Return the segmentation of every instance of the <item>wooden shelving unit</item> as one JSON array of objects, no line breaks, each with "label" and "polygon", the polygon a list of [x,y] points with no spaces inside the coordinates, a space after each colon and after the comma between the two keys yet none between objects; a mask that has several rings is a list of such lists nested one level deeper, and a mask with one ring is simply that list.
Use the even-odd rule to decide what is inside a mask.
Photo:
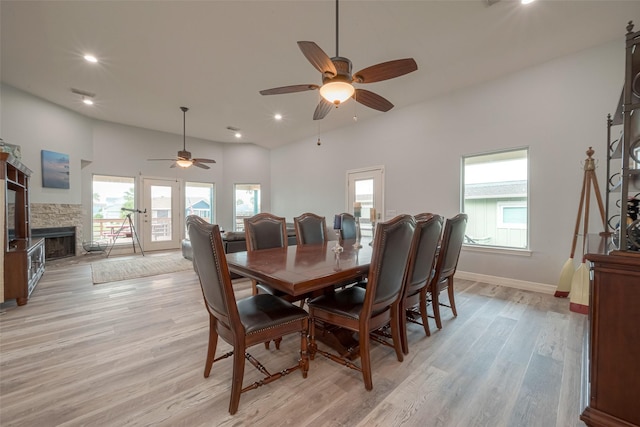
[{"label": "wooden shelving unit", "polygon": [[8,153],[0,153],[0,173],[4,211],[3,249],[4,285],[3,301],[9,299],[16,299],[18,305],[26,304],[30,295],[44,271],[45,259],[44,239],[32,239],[31,235],[29,189],[30,170],[18,160]]}]

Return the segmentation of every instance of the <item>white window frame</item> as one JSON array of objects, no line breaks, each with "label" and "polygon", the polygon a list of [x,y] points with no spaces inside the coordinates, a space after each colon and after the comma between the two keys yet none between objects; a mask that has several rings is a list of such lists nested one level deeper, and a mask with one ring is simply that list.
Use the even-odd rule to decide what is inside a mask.
[{"label": "white window frame", "polygon": [[[526,244],[523,246],[511,246],[498,243],[476,243],[468,242],[465,238],[464,246],[472,248],[489,248],[489,250],[503,250],[517,252],[529,252],[531,242],[530,238],[531,234],[530,223],[531,206],[530,201],[530,152],[529,147],[514,147],[514,148],[498,150],[488,152],[463,155],[461,158],[461,188],[460,201],[461,211],[465,213],[465,201],[474,199],[474,197],[465,197],[467,192],[465,173],[468,159],[486,157],[488,161],[479,161],[478,164],[487,163],[491,163],[490,156],[496,156],[496,163],[502,156],[505,160],[510,158],[517,159],[517,156],[510,156],[510,153],[515,153],[520,151],[524,151],[527,165],[526,170],[526,201],[512,201],[496,202],[497,209],[495,221],[496,221],[496,229],[502,229],[506,228],[526,230]],[[527,219],[526,224],[504,224],[501,205],[508,206],[514,206],[519,204],[527,208]],[[516,195],[510,194],[505,194],[504,197],[513,197]],[[469,218],[469,223],[474,219]],[[481,199],[481,197],[475,197],[475,199]],[[466,233],[469,234],[469,226]],[[476,238],[479,236],[470,236]]]}]

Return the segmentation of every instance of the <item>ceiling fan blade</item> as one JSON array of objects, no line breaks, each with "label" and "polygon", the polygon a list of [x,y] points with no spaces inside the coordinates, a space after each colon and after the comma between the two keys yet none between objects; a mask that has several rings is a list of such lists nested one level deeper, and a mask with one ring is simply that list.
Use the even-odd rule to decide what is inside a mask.
[{"label": "ceiling fan blade", "polygon": [[301,84],[299,85],[294,85],[274,88],[265,90],[261,90],[259,93],[262,95],[270,95],[283,94],[315,90],[319,88],[319,86],[314,84]]},{"label": "ceiling fan blade", "polygon": [[210,167],[204,164],[197,161],[195,161],[191,164],[194,166],[205,169],[210,169]]},{"label": "ceiling fan blade", "polygon": [[195,162],[206,163],[216,163],[216,161],[212,159],[200,158],[196,158],[192,160]]},{"label": "ceiling fan blade", "polygon": [[394,107],[392,103],[383,97],[370,91],[362,89],[356,89],[353,98],[358,102],[370,108],[384,112],[388,111]]},{"label": "ceiling fan blade", "polygon": [[314,112],[313,119],[314,120],[319,120],[324,118],[331,110],[334,106],[335,105],[331,103],[323,98],[322,97],[316,108]]},{"label": "ceiling fan blade", "polygon": [[175,162],[171,164],[170,167],[171,168],[175,168],[177,165],[177,163]]},{"label": "ceiling fan blade", "polygon": [[359,83],[369,83],[381,81],[401,76],[417,70],[417,64],[413,58],[405,58],[407,59],[402,59],[385,62],[368,67],[353,74],[353,81]]},{"label": "ceiling fan blade", "polygon": [[297,43],[300,49],[309,62],[319,71],[322,73],[329,73],[333,76],[337,76],[337,71],[335,66],[328,55],[314,42],[308,41],[298,41]]}]

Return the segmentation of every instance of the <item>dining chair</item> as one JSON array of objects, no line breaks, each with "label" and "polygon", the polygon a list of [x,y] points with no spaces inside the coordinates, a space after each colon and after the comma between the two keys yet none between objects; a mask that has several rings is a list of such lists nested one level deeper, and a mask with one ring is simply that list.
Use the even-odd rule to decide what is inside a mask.
[{"label": "dining chair", "polygon": [[348,213],[341,213],[341,219],[340,238],[343,240],[356,240],[356,222],[355,218],[352,214]]},{"label": "dining chair", "polygon": [[[285,248],[288,246],[286,224],[286,219],[269,213],[260,213],[248,218],[244,218],[244,227],[247,252],[250,252],[263,249],[280,248]],[[254,295],[260,293],[278,294],[280,292],[267,285],[258,283],[252,279],[252,290]],[[286,297],[283,292],[276,296]]]},{"label": "dining chair", "polygon": [[[244,218],[244,227],[247,252],[251,252],[259,250],[277,248],[288,248],[288,237],[286,227],[286,219],[266,212],[257,214],[249,218]],[[252,291],[254,295],[261,294],[270,294],[278,297],[290,302],[300,301],[300,306],[303,306],[308,295],[293,296],[262,283],[252,280]],[[276,349],[279,349],[281,339],[275,339]],[[269,349],[269,341],[265,341],[265,347]]]},{"label": "dining chair", "polygon": [[[427,292],[433,269],[437,251],[442,232],[443,220],[441,216],[429,213],[415,215],[416,227],[413,239],[405,280],[402,312],[405,316],[400,316],[401,323],[400,328],[403,353],[408,355],[407,321],[422,325],[426,335],[430,336],[427,311]],[[421,322],[416,319],[420,318]]]},{"label": "dining chair", "polygon": [[[233,367],[231,393],[229,408],[230,415],[237,412],[241,393],[253,389],[277,379],[297,369],[301,370],[303,378],[307,377],[309,366],[309,358],[307,350],[308,316],[305,310],[277,297],[267,294],[253,295],[236,301],[220,233],[218,225],[211,225],[198,216],[190,215],[186,220],[190,240],[194,250],[193,262],[198,276],[209,317],[209,334],[208,347],[204,372],[204,377],[208,378],[214,363],[233,355]],[[246,351],[249,347],[292,333],[300,333],[300,356],[296,365],[272,374],[256,359]],[[245,358],[266,377],[243,388]],[[234,350],[216,358],[215,355],[219,336],[232,346]]]},{"label": "dining chair", "polygon": [[[446,220],[440,247],[436,260],[435,267],[431,281],[429,285],[429,291],[432,297],[432,304],[437,328],[441,330],[442,326],[440,311],[440,305],[450,307],[455,318],[457,314],[454,296],[454,275],[456,271],[468,219],[468,214],[460,213],[454,217]],[[439,296],[444,289],[448,290],[449,305],[441,303]]]},{"label": "dining chair", "polygon": [[[362,372],[365,388],[370,391],[373,387],[370,354],[370,333],[389,325],[393,344],[398,362],[403,360],[399,327],[400,308],[405,274],[415,226],[415,221],[411,215],[400,215],[389,221],[378,224],[376,238],[374,244],[366,288],[352,286],[308,300],[310,320],[309,350],[311,359],[318,353],[345,366]],[[337,326],[358,334],[358,342],[361,365],[357,365],[347,358],[317,348],[315,333],[318,322]]]},{"label": "dining chair", "polygon": [[304,213],[299,216],[294,218],[294,225],[296,232],[297,245],[314,244],[321,244],[328,240],[327,235],[326,221],[325,217],[312,213]]}]

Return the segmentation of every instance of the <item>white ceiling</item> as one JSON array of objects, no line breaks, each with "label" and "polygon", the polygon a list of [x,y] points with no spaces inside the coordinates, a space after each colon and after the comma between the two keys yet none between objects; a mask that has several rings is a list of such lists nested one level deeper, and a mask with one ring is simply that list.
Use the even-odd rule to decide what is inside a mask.
[{"label": "white ceiling", "polygon": [[[1,1],[1,81],[92,118],[182,135],[182,105],[190,108],[186,119],[187,136],[232,143],[237,141],[226,126],[241,128],[244,141],[270,148],[309,138],[335,128],[354,124],[353,116],[357,114],[359,122],[385,114],[349,101],[320,121],[311,120],[319,96],[317,91],[261,97],[258,90],[287,85],[322,82],[320,74],[307,62],[295,43],[300,40],[315,41],[330,56],[335,56],[335,4],[333,0],[309,1]],[[640,1],[576,1],[540,0],[524,7],[516,1],[503,0],[489,6],[485,0],[463,1],[345,1],[340,1],[339,54],[352,60],[354,71],[388,60],[413,57],[419,66],[416,72],[389,81],[360,85],[389,99],[397,109],[542,62],[617,39],[622,51],[626,23],[634,19],[640,26]],[[94,106],[86,107],[70,88],[96,93]],[[100,64],[87,64],[81,57],[89,51],[100,59]],[[278,111],[285,119],[276,123],[272,117]]]}]

